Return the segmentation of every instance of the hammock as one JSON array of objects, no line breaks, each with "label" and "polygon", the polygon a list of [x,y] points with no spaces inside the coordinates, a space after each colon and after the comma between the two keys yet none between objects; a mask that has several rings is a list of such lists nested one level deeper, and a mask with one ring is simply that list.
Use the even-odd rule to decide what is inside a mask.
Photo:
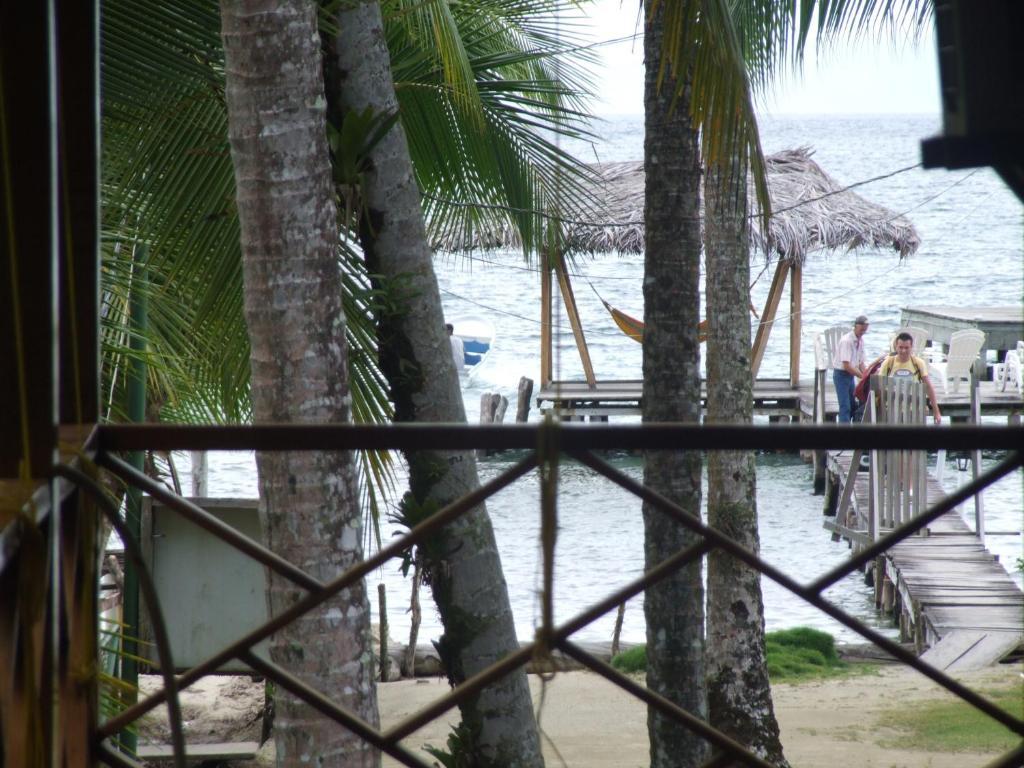
[{"label": "hammock", "polygon": [[[601,297],[594,288],[594,291],[621,331],[635,341],[642,343],[644,327],[644,323],[614,307]],[[708,320],[704,319],[698,325],[698,342],[703,343],[707,340]],[[749,309],[754,317],[759,319],[759,316],[752,302]]]},{"label": "hammock", "polygon": [[[614,307],[598,295],[598,297],[611,315],[614,321],[621,331],[635,341],[642,343],[644,327],[644,323]],[[707,337],[707,327],[708,321],[705,319],[698,324],[698,337],[699,343],[705,342]]]}]

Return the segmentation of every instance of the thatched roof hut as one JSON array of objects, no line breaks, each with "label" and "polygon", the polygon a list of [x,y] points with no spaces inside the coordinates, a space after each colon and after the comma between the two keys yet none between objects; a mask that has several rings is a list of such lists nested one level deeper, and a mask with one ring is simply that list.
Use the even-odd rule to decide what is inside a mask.
[{"label": "thatched roof hut", "polygon": [[[902,258],[917,250],[920,239],[913,225],[906,218],[843,187],[831,177],[811,158],[812,150],[805,147],[780,152],[766,157],[767,179],[772,202],[773,214],[766,240],[759,229],[757,216],[751,218],[751,242],[766,254],[775,253],[801,264],[808,253],[824,249],[851,249],[864,246],[896,249]],[[644,196],[644,173],[642,161],[594,164],[596,182],[589,192],[596,205],[567,224],[565,249],[567,253],[644,252],[643,210]],[[518,247],[519,242],[511,226],[499,231],[477,230],[463,245],[467,248]],[[450,239],[442,244],[446,250],[458,250],[457,244]]]},{"label": "thatched roof hut", "polygon": [[[921,240],[909,220],[842,187],[811,158],[812,151],[806,147],[780,152],[766,157],[767,179],[773,212],[766,235],[759,230],[760,216],[751,216],[751,244],[768,257],[777,254],[779,258],[751,351],[751,369],[756,378],[786,282],[790,282],[790,385],[798,387],[802,304],[802,265],[808,253],[825,249],[852,249],[860,247],[894,248],[902,258],[916,251]],[[599,164],[592,166],[594,185],[577,189],[576,201],[591,201],[591,206],[579,205],[571,219],[565,220],[563,246],[560,254],[542,254],[541,361],[542,387],[552,382],[552,276],[558,274],[558,283],[582,359],[587,382],[592,387],[597,386],[563,255],[586,253],[642,253],[644,249],[643,211],[645,183],[642,161]],[[443,238],[437,246],[447,251],[521,246],[512,226],[495,229],[482,228]],[[757,204],[752,190],[751,205]]]}]

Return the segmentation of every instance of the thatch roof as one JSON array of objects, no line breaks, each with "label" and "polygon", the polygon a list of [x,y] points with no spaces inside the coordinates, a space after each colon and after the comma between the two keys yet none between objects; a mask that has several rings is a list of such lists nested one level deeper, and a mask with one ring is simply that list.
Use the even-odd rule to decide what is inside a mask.
[{"label": "thatch roof", "polygon": [[[842,187],[811,158],[812,151],[806,147],[780,152],[766,157],[768,182],[774,212],[766,241],[759,230],[756,217],[751,218],[751,242],[763,251],[802,262],[808,253],[823,249],[852,249],[860,247],[894,248],[903,258],[917,250],[921,240],[909,220]],[[643,162],[635,161],[592,165],[599,180],[591,192],[598,206],[567,224],[567,251],[577,253],[618,252],[641,253],[644,247],[643,209],[644,181]],[[517,247],[518,240],[510,227],[500,232],[476,231],[466,246],[473,248]],[[448,241],[444,246],[452,251],[454,243]]]}]

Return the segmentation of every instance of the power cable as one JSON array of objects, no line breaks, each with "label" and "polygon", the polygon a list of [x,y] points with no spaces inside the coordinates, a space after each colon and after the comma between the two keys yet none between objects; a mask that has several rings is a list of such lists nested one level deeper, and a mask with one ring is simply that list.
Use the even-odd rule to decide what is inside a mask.
[{"label": "power cable", "polygon": [[[563,216],[542,210],[481,202],[459,202],[424,192],[423,198],[457,208],[470,208],[480,210],[491,210],[514,214],[526,214],[539,217],[547,221],[570,225],[586,227],[617,227],[640,226],[644,224],[643,220],[601,221],[575,218]],[[798,208],[861,186],[888,179],[921,167],[921,162],[879,175],[852,183],[840,189],[831,191],[815,197],[804,200],[787,207],[773,211],[773,215],[790,211]],[[950,188],[967,179],[981,169],[975,169],[971,173],[954,183]],[[747,214],[746,219],[757,219],[760,214]],[[923,204],[934,198],[929,198],[922,202]],[[895,218],[905,214],[899,214]]]}]

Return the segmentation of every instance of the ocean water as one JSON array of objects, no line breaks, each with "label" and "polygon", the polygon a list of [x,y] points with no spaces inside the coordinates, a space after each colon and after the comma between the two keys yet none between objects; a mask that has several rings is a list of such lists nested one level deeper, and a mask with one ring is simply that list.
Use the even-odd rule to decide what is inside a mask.
[{"label": "ocean water", "polygon": [[[873,320],[867,339],[869,354],[881,352],[903,306],[924,304],[981,305],[1020,304],[1024,287],[1022,206],[991,170],[929,171],[917,167],[859,187],[857,192],[910,218],[922,238],[921,250],[903,261],[892,250],[811,254],[804,268],[802,372],[808,378],[813,367],[813,339],[818,330],[865,313]],[[482,317],[497,327],[497,341],[483,367],[462,381],[468,421],[478,421],[480,395],[496,391],[508,396],[513,411],[520,376],[539,380],[539,277],[520,253],[499,251],[437,256],[436,267],[447,319]],[[582,467],[568,462],[561,469],[556,576],[556,620],[563,621],[641,573],[643,558],[640,501]],[[885,116],[772,117],[761,121],[765,152],[808,145],[823,168],[842,184],[853,184],[918,164],[920,140],[939,131],[937,117]],[[758,505],[762,555],[805,583],[842,562],[850,552],[822,529],[821,498],[812,495],[812,468],[793,455],[766,454],[758,457]],[[575,291],[596,374],[600,378],[640,378],[640,346],[617,331],[596,295],[637,316],[642,316],[642,257],[613,254],[575,261]],[[540,615],[539,485],[535,473],[491,499],[489,503],[520,639],[530,639]],[[985,492],[988,544],[1011,570],[1022,553],[1022,476],[1019,472]],[[768,629],[812,625],[852,642],[859,637],[770,581],[762,579]],[[573,149],[586,160],[637,160],[642,156],[642,119],[618,116],[598,126],[602,142]],[[216,454],[211,457],[210,493],[225,496],[255,496],[256,478],[251,454]],[[872,591],[856,573],[828,590],[827,597],[849,613],[893,637],[897,631],[874,611]],[[386,583],[392,637],[407,639],[409,583],[394,564],[368,576],[372,595],[378,582]],[[563,311],[556,310],[555,378],[582,379],[582,367]],[[788,376],[788,304],[784,300],[760,374],[766,377]],[[645,634],[640,598],[627,605],[622,638],[640,642]],[[441,626],[425,589],[420,643],[440,636]],[[578,639],[609,640],[614,621],[613,613],[578,633]],[[611,458],[616,467],[639,480],[643,472],[638,457],[623,455]],[[479,472],[485,481],[510,465],[512,458],[483,459]],[[971,478],[948,459],[944,483],[951,489]],[[770,268],[753,287],[753,303],[761,307],[771,279]],[[381,534],[388,541],[399,528],[384,521]],[[755,255],[752,277],[764,268],[763,256]],[[973,506],[962,511],[973,522]],[[986,456],[986,466],[999,457]]]}]

